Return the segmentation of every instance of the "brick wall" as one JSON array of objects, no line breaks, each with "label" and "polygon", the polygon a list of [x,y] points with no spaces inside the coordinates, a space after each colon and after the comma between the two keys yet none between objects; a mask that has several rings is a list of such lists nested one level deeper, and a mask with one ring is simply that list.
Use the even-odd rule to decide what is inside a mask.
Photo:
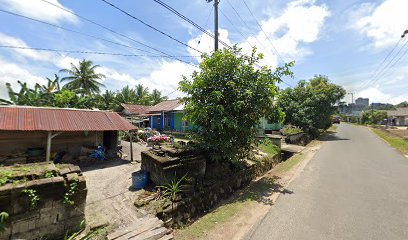
[{"label": "brick wall", "polygon": [[[9,214],[6,230],[0,234],[0,239],[39,239],[42,237],[47,237],[47,239],[57,239],[64,235],[67,231],[73,232],[84,218],[84,213],[86,197],[87,192],[85,179],[78,167],[72,165],[66,164],[55,167],[58,173],[56,177],[31,180],[20,184],[16,184],[10,183],[0,187],[0,212],[4,211]],[[34,189],[37,195],[40,199],[35,207],[31,206],[30,197],[22,191],[25,189]],[[76,182],[77,188],[75,193],[68,199],[74,201],[72,205],[68,204],[64,201],[64,197],[72,183]],[[34,167],[30,167],[33,171],[27,171],[27,176],[34,176],[43,174],[40,169],[44,169],[44,166],[38,168]],[[1,168],[0,171],[8,171],[9,168]],[[34,164],[27,166],[37,166]]]}]

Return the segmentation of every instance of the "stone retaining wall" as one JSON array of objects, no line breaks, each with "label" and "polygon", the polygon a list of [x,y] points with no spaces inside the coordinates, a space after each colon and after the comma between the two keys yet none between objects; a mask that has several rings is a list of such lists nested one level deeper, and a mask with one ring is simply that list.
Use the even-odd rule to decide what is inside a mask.
[{"label": "stone retaining wall", "polygon": [[170,204],[162,208],[156,208],[156,215],[164,221],[170,221],[171,225],[176,226],[180,226],[191,221],[193,219],[212,209],[220,200],[225,199],[231,196],[233,192],[246,186],[255,178],[262,175],[274,167],[278,163],[281,161],[280,155],[272,159],[266,159],[262,161],[248,165],[247,167],[224,181],[218,182],[211,186],[205,188],[200,191],[194,191],[188,195],[188,197],[182,199],[172,205]]},{"label": "stone retaining wall", "polygon": [[[84,211],[87,191],[85,179],[80,170],[77,166],[67,164],[59,166],[50,165],[55,173],[54,177],[42,178],[32,176],[45,175],[42,169],[46,168],[49,173],[49,168],[43,166],[39,167],[35,167],[33,163],[24,169],[32,169],[34,170],[25,172],[26,176],[19,176],[23,179],[28,177],[36,180],[30,180],[20,184],[10,183],[0,187],[0,212],[7,212],[9,216],[6,226],[6,231],[0,234],[0,239],[39,239],[42,237],[47,237],[47,239],[58,239],[64,235],[67,231],[71,232],[75,230],[84,218]],[[25,189],[35,190],[39,200],[36,206],[31,206],[32,200],[23,190]],[[77,186],[73,194],[66,195],[69,191],[70,187],[75,185]],[[3,167],[0,171],[8,171],[12,168]],[[64,202],[64,197],[71,201],[71,204]]]}]

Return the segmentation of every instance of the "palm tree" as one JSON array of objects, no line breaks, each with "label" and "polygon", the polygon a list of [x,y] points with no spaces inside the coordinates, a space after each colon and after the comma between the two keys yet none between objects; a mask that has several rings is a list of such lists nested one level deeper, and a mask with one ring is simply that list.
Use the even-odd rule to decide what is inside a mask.
[{"label": "palm tree", "polygon": [[100,92],[100,87],[104,87],[104,85],[98,81],[103,79],[106,75],[96,73],[95,71],[100,65],[94,65],[92,61],[83,59],[85,60],[80,61],[78,67],[71,63],[71,69],[62,69],[59,71],[69,74],[69,76],[62,78],[60,82],[67,81],[69,82],[63,87],[68,89],[81,94],[81,96],[88,95],[92,95]]},{"label": "palm tree", "polygon": [[142,84],[138,84],[135,89],[136,95],[135,103],[138,104],[144,105],[148,105],[150,103],[149,94],[149,90],[148,88],[143,86]]},{"label": "palm tree", "polygon": [[123,87],[121,90],[117,91],[116,95],[116,99],[119,103],[136,104],[136,91],[128,86]]},{"label": "palm tree", "polygon": [[162,95],[161,91],[160,91],[156,89],[154,89],[151,94],[150,96],[152,105],[155,105],[165,100],[167,100],[167,96],[162,96]]}]

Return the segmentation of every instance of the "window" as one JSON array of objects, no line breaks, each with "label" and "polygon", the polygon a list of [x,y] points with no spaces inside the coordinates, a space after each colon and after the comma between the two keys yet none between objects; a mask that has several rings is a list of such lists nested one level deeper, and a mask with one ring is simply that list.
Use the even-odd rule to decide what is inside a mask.
[{"label": "window", "polygon": [[161,120],[160,122],[160,117],[158,117],[157,120],[157,126],[160,126]]},{"label": "window", "polygon": [[169,118],[167,118],[167,126],[170,127],[171,125],[171,119]]}]

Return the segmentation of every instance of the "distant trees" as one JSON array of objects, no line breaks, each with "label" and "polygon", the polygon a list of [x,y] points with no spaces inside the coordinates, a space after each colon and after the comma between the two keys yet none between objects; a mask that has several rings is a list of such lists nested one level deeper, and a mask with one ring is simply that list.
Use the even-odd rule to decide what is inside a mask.
[{"label": "distant trees", "polygon": [[147,105],[153,105],[167,99],[159,90],[155,89],[150,93],[149,89],[140,84],[133,88],[126,86],[117,91],[106,90],[101,94],[101,88],[105,86],[99,82],[106,77],[102,74],[96,73],[96,70],[100,65],[94,65],[92,61],[86,60],[81,60],[78,66],[71,64],[71,69],[63,69],[59,72],[68,73],[68,76],[61,78],[55,73],[54,79],[47,78],[47,85],[36,84],[34,88],[30,88],[26,82],[17,81],[21,89],[15,91],[9,82],[5,84],[8,90],[9,99],[0,99],[0,105],[12,105],[43,106],[69,108],[96,108],[104,110],[119,110],[121,103]]},{"label": "distant trees", "polygon": [[378,124],[382,121],[388,118],[387,113],[388,112],[383,111],[373,110],[369,110],[364,112],[361,118],[361,123],[364,124]]},{"label": "distant trees", "polygon": [[300,81],[296,87],[283,90],[278,97],[277,104],[285,114],[285,124],[292,124],[301,127],[306,132],[314,136],[319,135],[319,129],[327,129],[331,124],[331,116],[336,112],[337,108],[335,104],[343,98],[346,92],[342,87],[331,83],[330,82],[327,76],[317,75],[308,81]]}]

